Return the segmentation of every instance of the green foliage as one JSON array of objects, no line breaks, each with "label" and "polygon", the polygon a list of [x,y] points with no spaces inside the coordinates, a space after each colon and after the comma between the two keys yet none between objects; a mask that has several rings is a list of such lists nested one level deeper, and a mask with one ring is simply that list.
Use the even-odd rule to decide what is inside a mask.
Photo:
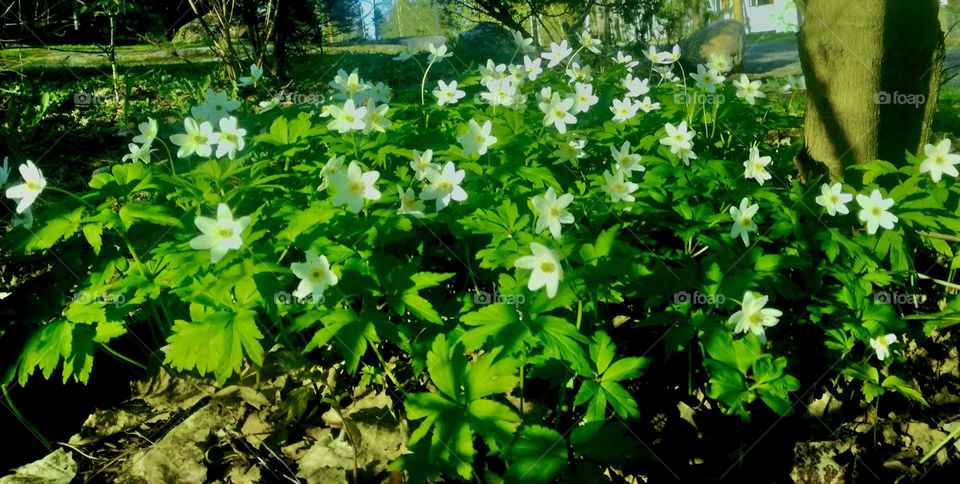
[{"label": "green foliage", "polygon": [[[960,299],[948,290],[960,258],[950,243],[959,231],[960,188],[949,178],[933,184],[915,156],[850,168],[842,188],[848,193],[870,194],[875,188],[894,201],[895,226],[870,234],[858,218],[856,201],[846,215],[829,216],[815,200],[825,179],[802,183],[792,175],[798,140],[785,135],[801,122],[792,95],[745,104],[730,85],[716,88],[729,102],[680,102],[680,93],[706,99],[701,88],[653,82],[648,96],[662,107],[615,123],[607,106],[622,98],[626,66],[606,63],[583,50],[583,61],[595,64],[592,83],[599,102],[561,133],[545,119],[534,98],[545,87],[568,96],[572,91],[563,69],[550,69],[520,88],[529,97],[523,110],[484,104],[472,95],[486,89],[473,69],[457,79],[470,94],[453,106],[439,106],[412,86],[391,93],[385,132],[332,129],[330,107],[346,107],[342,91],[319,112],[312,106],[270,107],[255,88],[235,88],[241,104],[233,114],[247,135],[236,156],[177,156],[170,136],[183,134],[183,123],[162,127],[147,161],[122,162],[96,172],[82,190],[67,190],[53,177],[31,208],[32,228],[19,224],[2,235],[0,249],[31,278],[10,297],[27,299],[30,288],[44,288],[46,304],[14,322],[28,337],[3,383],[26,384],[34,373],[85,382],[106,354],[125,359],[108,345],[113,339],[154,334],[148,351],[161,351],[165,365],[227,384],[276,345],[295,350],[322,368],[333,368],[346,389],[355,384],[387,386],[399,397],[412,429],[408,453],[399,464],[412,482],[493,477],[520,482],[574,478],[587,468],[600,475],[636,460],[640,452],[631,433],[661,384],[701,391],[722,411],[745,419],[757,412],[790,413],[798,397],[802,365],[824,365],[814,353],[837,363],[819,369],[840,385],[856,385],[869,403],[890,392],[924,405],[924,398],[905,374],[898,345],[954,324],[960,317]],[[431,198],[420,214],[397,210],[408,188],[418,197],[431,185],[412,170],[413,151],[431,149],[438,168],[453,163],[467,196],[438,210]],[[635,200],[612,201],[605,172],[614,169],[610,151],[626,141],[645,170],[631,173]],[[573,196],[559,238],[539,225],[539,200],[550,190]],[[378,197],[367,197],[355,211],[335,199],[365,191],[341,182],[352,161],[366,175],[376,170]],[[664,144],[667,123],[693,128],[697,158],[686,164]],[[484,155],[465,154],[461,137],[470,121],[490,122],[496,141]],[[731,236],[731,210],[745,198],[758,206],[748,244]],[[765,185],[744,177],[742,168],[755,141],[760,154],[772,156]],[[573,140],[587,140],[577,164],[557,160],[556,151]],[[288,404],[291,417],[307,410],[309,394],[303,391]],[[901,337],[884,354],[873,345],[885,334]],[[538,276],[561,273],[554,286],[537,284]],[[936,261],[938,276],[920,270],[919,261]],[[662,382],[678,368],[688,376],[683,382]],[[233,226],[219,220],[225,207]]]}]

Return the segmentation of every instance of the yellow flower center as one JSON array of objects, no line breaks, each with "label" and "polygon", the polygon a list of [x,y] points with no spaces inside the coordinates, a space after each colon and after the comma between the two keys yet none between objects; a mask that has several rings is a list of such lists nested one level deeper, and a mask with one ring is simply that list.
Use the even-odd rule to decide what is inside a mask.
[{"label": "yellow flower center", "polygon": [[545,273],[550,273],[554,272],[556,268],[555,264],[549,261],[543,261],[540,265],[540,270]]},{"label": "yellow flower center", "polygon": [[365,191],[365,186],[363,182],[359,180],[355,180],[350,182],[348,188],[350,192],[356,195],[360,195]]},{"label": "yellow flower center", "polygon": [[753,223],[752,221],[752,217],[750,216],[741,216],[740,220],[740,224],[745,227],[749,226]]},{"label": "yellow flower center", "polygon": [[309,275],[309,279],[312,281],[316,282],[322,280],[324,275],[322,270],[319,268],[315,268],[310,271]]},{"label": "yellow flower center", "polygon": [[226,239],[232,238],[234,234],[234,230],[232,228],[224,226],[220,226],[217,232],[217,235],[219,238]]},{"label": "yellow flower center", "polygon": [[870,212],[873,216],[877,217],[879,217],[882,215],[883,211],[880,207],[874,207],[870,208]]},{"label": "yellow flower center", "polygon": [[562,212],[560,208],[555,206],[554,207],[550,207],[549,212],[550,216],[555,218],[559,218],[560,217]]},{"label": "yellow flower center", "polygon": [[763,315],[758,312],[754,312],[756,313],[751,314],[749,318],[749,321],[754,324],[758,324],[762,323],[763,319]]},{"label": "yellow flower center", "polygon": [[439,189],[445,192],[449,192],[453,190],[453,185],[449,180],[443,179],[437,183]]},{"label": "yellow flower center", "polygon": [[34,192],[38,192],[41,191],[41,186],[37,181],[33,180],[28,180],[27,182],[26,180],[26,185],[27,189]]}]

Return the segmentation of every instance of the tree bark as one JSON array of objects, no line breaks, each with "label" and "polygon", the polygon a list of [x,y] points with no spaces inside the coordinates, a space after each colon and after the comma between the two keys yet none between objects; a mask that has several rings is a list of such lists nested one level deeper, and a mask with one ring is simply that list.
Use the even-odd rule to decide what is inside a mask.
[{"label": "tree bark", "polygon": [[804,126],[805,149],[798,162],[802,178],[806,178],[806,171],[825,167],[832,179],[841,180],[846,166],[882,159],[896,164],[902,163],[905,151],[915,152],[928,141],[944,58],[943,34],[938,21],[939,0],[858,0],[856,6],[833,0],[809,0],[800,3],[804,19],[799,36],[800,59],[807,86]]},{"label": "tree bark", "polygon": [[743,0],[733,0],[732,5],[732,19],[744,24],[744,19],[745,13],[744,8],[744,4]]}]

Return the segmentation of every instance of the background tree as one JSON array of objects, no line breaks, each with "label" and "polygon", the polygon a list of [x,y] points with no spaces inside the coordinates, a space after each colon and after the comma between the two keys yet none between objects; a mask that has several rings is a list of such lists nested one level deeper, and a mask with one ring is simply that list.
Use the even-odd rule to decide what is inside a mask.
[{"label": "background tree", "polygon": [[799,36],[801,63],[808,87],[804,122],[805,154],[798,160],[802,173],[820,163],[825,166],[833,179],[840,179],[846,166],[883,159],[897,164],[903,160],[905,150],[915,152],[929,139],[944,58],[943,34],[938,21],[939,0],[858,0],[856,9],[847,3],[830,0],[809,0],[799,3],[804,19]]}]

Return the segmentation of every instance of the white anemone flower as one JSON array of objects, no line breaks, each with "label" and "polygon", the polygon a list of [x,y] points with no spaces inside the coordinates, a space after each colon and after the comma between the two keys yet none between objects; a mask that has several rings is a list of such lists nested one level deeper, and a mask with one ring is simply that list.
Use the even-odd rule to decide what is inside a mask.
[{"label": "white anemone flower", "polygon": [[416,217],[420,217],[424,216],[424,210],[425,206],[423,202],[417,198],[415,191],[411,188],[404,189],[402,186],[398,185],[398,189],[400,202],[400,206],[397,213],[401,215],[411,215]]},{"label": "white anemone flower", "polygon": [[755,104],[757,98],[764,98],[767,96],[761,91],[762,81],[758,80],[750,81],[746,74],[741,74],[739,80],[735,80],[731,83],[737,88],[736,96],[745,100],[748,104],[753,105]]},{"label": "white anemone flower", "polygon": [[243,244],[241,237],[242,232],[248,227],[252,218],[246,215],[235,220],[227,204],[221,203],[218,206],[216,219],[199,215],[195,220],[195,224],[202,234],[192,239],[189,243],[190,247],[196,250],[210,250],[211,263],[217,263],[231,250],[238,250]]},{"label": "white anemone flower", "polygon": [[145,164],[150,163],[150,154],[158,150],[154,149],[151,149],[149,144],[139,145],[135,143],[130,143],[128,146],[129,153],[123,156],[121,160],[135,162],[139,161]]},{"label": "white anemone flower", "polygon": [[640,108],[640,104],[628,97],[624,97],[623,99],[614,99],[610,108],[611,111],[614,115],[612,119],[613,122],[622,123],[632,119],[637,113]]},{"label": "white anemone flower", "polygon": [[141,133],[134,137],[132,141],[137,144],[150,146],[158,134],[158,125],[157,121],[149,117],[148,120],[139,124],[138,128]]},{"label": "white anemone flower", "polygon": [[611,198],[611,203],[616,203],[622,201],[631,202],[635,201],[635,197],[631,194],[638,189],[639,185],[628,180],[625,176],[623,171],[616,169],[612,172],[606,171],[603,174],[604,184],[602,188]]},{"label": "white anemone flower", "polygon": [[585,140],[577,140],[557,141],[557,150],[551,154],[558,159],[555,164],[566,162],[571,162],[575,167],[579,167],[579,159],[586,156],[584,149],[586,142]]},{"label": "white anemone flower", "polygon": [[898,217],[887,210],[895,204],[893,198],[884,198],[878,189],[874,189],[870,196],[858,194],[856,199],[861,208],[858,215],[861,221],[866,222],[868,233],[873,236],[880,227],[890,230],[894,228],[895,223],[898,222]]},{"label": "white anemone flower", "polygon": [[464,134],[457,137],[457,141],[463,146],[462,156],[466,156],[475,153],[482,156],[487,152],[488,148],[498,141],[496,137],[491,135],[492,127],[492,122],[488,120],[482,126],[472,119],[468,122],[468,130]]},{"label": "white anemone flower", "polygon": [[368,134],[375,131],[383,134],[392,123],[386,116],[386,112],[390,109],[387,104],[376,105],[372,100],[366,107],[366,112],[363,120],[364,126],[362,132]]},{"label": "white anemone flower", "polygon": [[576,117],[570,112],[573,108],[575,101],[573,98],[563,98],[557,93],[553,93],[549,103],[541,103],[540,108],[544,113],[543,126],[548,126],[552,124],[561,134],[566,133],[566,125],[576,123],[577,121]]},{"label": "white anemone flower", "polygon": [[430,53],[428,56],[428,62],[433,63],[441,61],[447,58],[452,57],[453,53],[448,53],[446,45],[441,45],[437,48],[432,42],[428,46]]},{"label": "white anemone flower", "polygon": [[195,154],[201,157],[209,157],[213,151],[211,146],[219,141],[219,133],[214,132],[212,124],[208,120],[198,124],[193,118],[187,117],[184,121],[185,134],[175,134],[170,136],[170,141],[175,145],[179,146],[177,154],[178,158],[185,158]]},{"label": "white anemone flower", "polygon": [[32,161],[29,160],[25,163],[20,165],[18,169],[23,179],[23,183],[11,187],[6,190],[5,194],[7,198],[18,201],[17,206],[15,210],[17,214],[22,214],[32,205],[42,192],[46,186],[46,181],[41,172]]},{"label": "white anemone flower", "polygon": [[350,212],[359,213],[363,206],[365,200],[378,200],[382,194],[375,188],[375,184],[379,177],[379,171],[363,172],[356,161],[351,161],[346,171],[337,173],[330,176],[330,183],[336,187],[337,192],[332,202],[334,206],[347,205]]},{"label": "white anemone flower", "polygon": [[447,162],[441,171],[434,171],[428,172],[427,177],[429,184],[427,188],[422,191],[421,196],[422,200],[435,200],[436,206],[436,210],[439,212],[449,205],[451,201],[461,202],[467,199],[467,192],[460,186],[465,176],[465,170],[457,170],[453,162]]},{"label": "white anemone flower", "polygon": [[306,251],[306,262],[291,263],[291,271],[301,280],[293,295],[298,298],[302,299],[310,296],[316,301],[322,301],[324,296],[324,292],[326,288],[337,284],[339,279],[332,269],[327,258],[323,255],[319,255],[313,250]]},{"label": "white anemone flower", "polygon": [[413,169],[417,180],[421,181],[425,179],[428,173],[432,171],[439,171],[439,165],[432,162],[433,153],[432,149],[428,149],[423,152],[416,150],[411,151],[413,159],[410,163],[411,168]]},{"label": "white anemone flower", "polygon": [[558,240],[561,236],[562,224],[571,224],[575,221],[574,216],[566,210],[574,198],[572,194],[564,194],[558,197],[552,186],[542,195],[533,196],[532,203],[537,216],[535,232],[539,233],[548,228],[552,236]]},{"label": "white anemone flower", "polygon": [[958,177],[958,171],[955,165],[960,164],[960,155],[951,153],[951,139],[944,139],[936,145],[928,144],[924,147],[924,153],[926,157],[921,163],[919,168],[920,174],[929,173],[932,179],[935,183],[939,182],[944,174],[954,177]]},{"label": "white anemone flower", "polygon": [[832,185],[825,183],[821,185],[821,194],[815,198],[815,202],[819,205],[825,208],[829,215],[834,216],[838,213],[843,214],[848,214],[849,210],[846,204],[853,200],[853,195],[848,193],[843,192],[842,183],[837,182]]},{"label": "white anemone flower", "polygon": [[438,87],[431,92],[437,99],[438,106],[450,105],[455,104],[466,95],[465,91],[457,89],[457,80],[452,81],[448,84],[441,80],[438,80]]},{"label": "white anemone flower", "polygon": [[524,256],[517,259],[514,265],[518,268],[532,270],[527,286],[530,291],[536,291],[545,287],[548,298],[552,298],[556,295],[560,282],[563,278],[563,270],[557,252],[537,242],[531,242],[532,255]]},{"label": "white anemone flower", "polygon": [[548,61],[547,68],[553,68],[559,64],[570,55],[574,51],[569,46],[567,40],[563,40],[558,44],[555,42],[551,43],[549,47],[549,52],[543,53],[541,57],[542,57]]},{"label": "white anemone flower", "polygon": [[525,55],[523,59],[524,65],[524,71],[527,77],[531,81],[535,81],[539,75],[543,72],[541,65],[543,60],[539,57],[532,59],[528,56]]},{"label": "white anemone flower", "polygon": [[765,329],[776,325],[783,314],[780,310],[765,307],[768,301],[768,296],[755,297],[752,292],[747,291],[744,295],[741,305],[741,309],[735,313],[729,318],[728,323],[735,325],[734,333],[751,333],[755,334],[761,343],[766,343],[766,338]]},{"label": "white anemone flower", "polygon": [[238,79],[238,84],[242,86],[251,86],[255,87],[261,79],[263,75],[263,69],[259,66],[255,64],[251,64],[249,68],[250,72],[250,76],[243,76]]},{"label": "white anemone flower", "polygon": [[766,180],[770,180],[773,176],[766,169],[768,165],[772,162],[771,156],[760,156],[759,148],[755,145],[750,148],[749,157],[747,161],[743,162],[745,179],[754,179],[762,186]]},{"label": "white anemone flower", "polygon": [[616,164],[618,170],[622,171],[628,179],[634,172],[644,172],[645,168],[641,163],[641,155],[630,152],[631,145],[629,141],[625,141],[622,145],[619,150],[614,146],[610,147],[611,156]]},{"label": "white anemone flower", "polygon": [[216,155],[219,159],[226,155],[231,159],[235,158],[238,151],[242,151],[245,146],[244,136],[248,133],[246,130],[237,126],[238,121],[236,117],[231,116],[226,118],[221,119],[219,123],[220,131],[218,138],[218,143]]},{"label": "white anemone flower", "polygon": [[352,130],[359,131],[364,130],[366,125],[365,120],[367,113],[367,106],[356,107],[353,99],[347,99],[342,108],[338,106],[334,105],[329,106],[329,114],[332,119],[327,126],[330,129],[342,134]]},{"label": "white anemone flower", "polygon": [[891,333],[874,338],[870,338],[869,342],[871,347],[873,348],[879,360],[884,361],[891,353],[889,346],[897,341],[897,336]]},{"label": "white anemone flower", "polygon": [[730,207],[730,214],[733,220],[733,225],[731,230],[730,237],[734,239],[740,236],[745,246],[749,246],[749,236],[750,232],[757,232],[758,228],[754,220],[759,208],[759,204],[751,204],[748,198],[744,197],[741,202],[739,207]]}]

